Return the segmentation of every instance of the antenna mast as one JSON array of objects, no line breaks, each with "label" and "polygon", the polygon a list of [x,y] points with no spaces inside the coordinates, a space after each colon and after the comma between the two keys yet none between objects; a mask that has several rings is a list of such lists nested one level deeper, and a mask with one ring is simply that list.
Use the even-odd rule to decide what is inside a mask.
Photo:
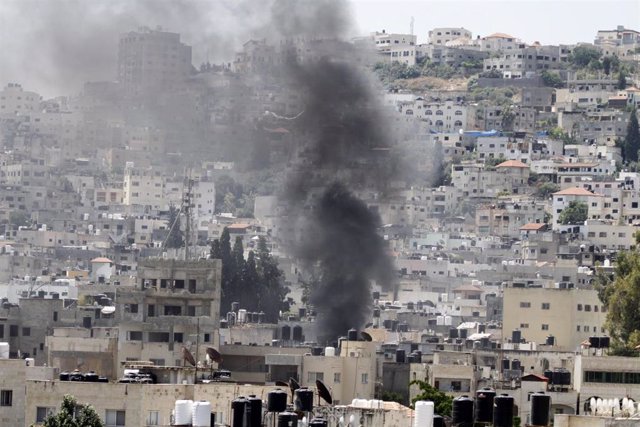
[{"label": "antenna mast", "polygon": [[415,20],[413,16],[412,15],[410,22],[410,34],[413,35],[414,35],[414,24]]}]

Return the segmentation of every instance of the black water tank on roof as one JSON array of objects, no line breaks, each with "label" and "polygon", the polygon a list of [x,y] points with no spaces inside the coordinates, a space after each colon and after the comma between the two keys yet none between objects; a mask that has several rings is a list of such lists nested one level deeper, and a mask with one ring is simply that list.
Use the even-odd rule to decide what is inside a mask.
[{"label": "black water tank on roof", "polygon": [[589,340],[590,348],[600,348],[600,339],[599,337],[591,336],[593,337],[589,337]]},{"label": "black water tank on roof", "polygon": [[302,341],[302,327],[298,325],[297,325],[293,327],[292,332],[292,339],[295,341]]},{"label": "black water tank on roof", "polygon": [[543,375],[549,380],[548,382],[549,384],[553,384],[553,371],[549,369],[543,372]]},{"label": "black water tank on roof", "polygon": [[353,328],[349,330],[347,336],[348,341],[357,341],[358,339],[358,331],[355,329]]},{"label": "black water tank on roof", "polygon": [[600,337],[600,344],[601,348],[609,348],[610,344],[610,337],[606,336],[602,336],[604,337]]},{"label": "black water tank on roof", "polygon": [[283,412],[278,414],[277,421],[277,427],[297,427],[298,423],[298,418],[296,413],[288,412]]},{"label": "black water tank on roof", "polygon": [[449,331],[449,338],[458,338],[458,329],[456,328],[450,328]]},{"label": "black water tank on roof", "polygon": [[475,417],[476,422],[491,423],[493,418],[493,402],[496,395],[495,389],[488,388],[484,388],[477,391],[476,394]]},{"label": "black water tank on roof", "polygon": [[550,396],[540,392],[536,393],[533,393],[530,398],[531,406],[530,404],[531,412],[531,426],[548,426],[550,420],[550,416],[551,398]]},{"label": "black water tank on roof", "polygon": [[520,343],[522,338],[521,331],[517,329],[512,331],[512,343]]},{"label": "black water tank on roof", "polygon": [[395,355],[395,361],[398,363],[405,363],[406,361],[406,353],[404,349],[397,349]]},{"label": "black water tank on roof", "polygon": [[254,395],[250,395],[248,400],[249,408],[249,414],[248,427],[261,427],[262,421],[262,400]]},{"label": "black water tank on roof", "polygon": [[502,359],[502,364],[501,364],[503,372],[505,370],[509,370],[510,368],[510,360],[505,358],[506,359]]},{"label": "black water tank on roof", "polygon": [[328,422],[326,419],[322,418],[314,418],[308,423],[308,427],[326,427],[328,426]]},{"label": "black water tank on roof", "polygon": [[249,401],[244,397],[242,396],[235,399],[231,402],[232,423],[232,427],[245,427],[246,423],[245,422],[245,414],[249,405]]},{"label": "black water tank on roof", "polygon": [[459,337],[462,339],[466,339],[468,335],[468,330],[466,329],[460,329],[459,331],[458,329]]},{"label": "black water tank on roof", "polygon": [[286,325],[285,324],[282,328],[281,339],[284,340],[290,340],[291,338],[291,330],[290,326]]},{"label": "black water tank on roof", "polygon": [[571,373],[566,369],[562,368],[558,368],[553,371],[553,384],[556,385],[567,385],[567,386],[571,384]]},{"label": "black water tank on roof", "polygon": [[307,412],[311,412],[313,409],[313,402],[314,392],[307,388],[300,388],[295,391],[295,398],[294,403],[296,411]]},{"label": "black water tank on roof", "polygon": [[282,412],[286,411],[288,395],[287,392],[280,389],[276,389],[271,391],[267,394],[267,412]]},{"label": "black water tank on roof", "polygon": [[458,427],[473,427],[474,403],[472,399],[465,395],[453,399],[452,412],[453,426]]},{"label": "black water tank on roof", "polygon": [[514,398],[513,397],[506,395],[499,395],[494,398],[493,415],[493,427],[513,427]]}]

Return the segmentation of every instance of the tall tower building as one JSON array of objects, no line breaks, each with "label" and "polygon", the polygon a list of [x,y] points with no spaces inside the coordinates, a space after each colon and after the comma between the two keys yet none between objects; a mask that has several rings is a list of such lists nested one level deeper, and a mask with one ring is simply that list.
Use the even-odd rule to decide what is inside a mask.
[{"label": "tall tower building", "polygon": [[118,80],[123,86],[125,93],[132,96],[143,95],[162,88],[169,88],[182,81],[191,73],[192,47],[181,43],[179,33],[164,32],[160,29],[154,30],[142,26],[139,30],[121,34],[119,42],[118,59]]}]

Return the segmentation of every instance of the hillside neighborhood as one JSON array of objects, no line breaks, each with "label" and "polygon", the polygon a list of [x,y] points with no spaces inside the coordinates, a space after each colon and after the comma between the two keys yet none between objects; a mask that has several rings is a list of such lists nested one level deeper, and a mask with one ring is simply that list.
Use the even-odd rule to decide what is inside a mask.
[{"label": "hillside neighborhood", "polygon": [[[176,30],[141,27],[119,35],[113,47],[118,59],[112,80],[83,82],[81,92],[50,98],[18,82],[1,82],[0,97],[0,426],[48,425],[67,395],[92,406],[104,426],[259,425],[464,426],[469,401],[476,421],[492,425],[631,426],[640,422],[640,349],[640,127],[640,28],[597,28],[592,39],[577,44],[545,45],[500,32],[481,36],[466,28],[433,28],[426,34],[375,32],[363,37],[285,37],[247,39],[230,62],[193,64],[192,48]],[[500,425],[501,410],[480,411],[488,395],[492,405],[505,405],[509,421]],[[276,409],[277,387],[300,416]],[[421,424],[424,399],[436,402],[428,424]],[[188,423],[180,422],[188,400]]]}]

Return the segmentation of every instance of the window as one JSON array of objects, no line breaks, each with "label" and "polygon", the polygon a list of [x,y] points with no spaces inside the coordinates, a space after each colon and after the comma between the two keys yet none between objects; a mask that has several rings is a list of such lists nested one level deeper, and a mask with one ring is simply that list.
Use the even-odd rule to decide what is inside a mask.
[{"label": "window", "polygon": [[154,317],[155,315],[155,305],[151,304],[149,306],[148,304],[147,316],[150,317]]},{"label": "window", "polygon": [[183,333],[176,333],[178,332],[174,333],[174,342],[182,343],[183,341]]},{"label": "window", "polygon": [[209,333],[205,333],[204,336],[204,342],[210,342],[211,340],[210,335]]},{"label": "window", "polygon": [[5,407],[13,406],[12,405],[12,395],[13,391],[11,390],[1,390],[0,393],[0,406]]},{"label": "window", "polygon": [[30,336],[30,328],[28,327],[23,327],[22,330],[22,336],[26,337]]},{"label": "window", "polygon": [[131,304],[130,303],[129,308],[130,313],[135,314],[139,313],[138,312],[138,304]]},{"label": "window", "polygon": [[548,331],[549,329],[549,325],[547,324],[542,324],[541,329],[545,331]]},{"label": "window", "polygon": [[541,309],[544,310],[549,310],[550,308],[550,303],[542,303],[541,305]]},{"label": "window", "polygon": [[364,384],[368,384],[368,373],[362,373],[361,376],[361,383]]},{"label": "window", "polygon": [[105,426],[110,427],[125,427],[125,411],[121,410],[106,410],[105,415]]},{"label": "window", "polygon": [[578,304],[577,306],[577,310],[580,311],[582,311],[583,307],[582,308],[582,304]]},{"label": "window", "polygon": [[584,311],[586,312],[590,312],[591,310],[591,305],[587,304],[584,307]]},{"label": "window", "polygon": [[56,414],[55,413],[55,408],[53,407],[37,407],[36,410],[36,423],[43,423],[48,416]]},{"label": "window", "polygon": [[521,329],[525,329],[529,328],[529,324],[527,323],[521,323],[520,326]]},{"label": "window", "polygon": [[317,380],[323,381],[324,379],[323,372],[308,372],[308,382],[311,383],[315,382]]},{"label": "window", "polygon": [[341,381],[341,373],[334,373],[334,383],[340,383]]},{"label": "window", "polygon": [[18,325],[10,325],[10,331],[9,336],[12,337],[16,337],[18,336],[18,332],[19,330]]},{"label": "window", "polygon": [[0,339],[3,338],[4,338],[4,325],[0,325]]},{"label": "window", "polygon": [[128,340],[131,341],[142,341],[143,337],[142,331],[128,331]]},{"label": "window", "polygon": [[159,415],[159,411],[149,411],[146,424],[149,426],[155,426],[159,425],[160,416]]},{"label": "window", "polygon": [[520,302],[520,308],[529,308],[531,307],[531,303],[529,302]]}]

